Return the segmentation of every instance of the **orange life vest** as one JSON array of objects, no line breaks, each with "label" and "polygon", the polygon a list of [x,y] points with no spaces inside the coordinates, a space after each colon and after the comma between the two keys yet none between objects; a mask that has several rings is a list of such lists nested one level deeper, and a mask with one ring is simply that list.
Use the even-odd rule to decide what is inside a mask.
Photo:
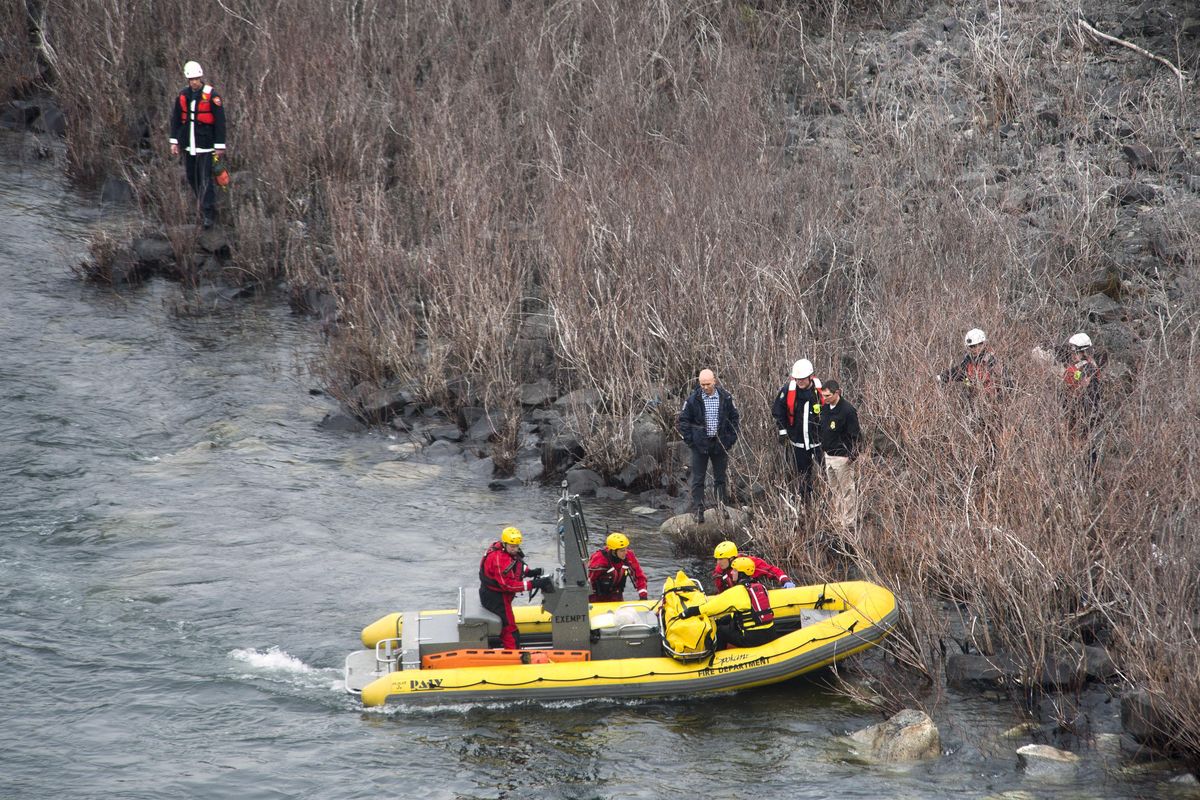
[{"label": "orange life vest", "polygon": [[1070,365],[1064,371],[1063,380],[1068,389],[1079,392],[1086,388],[1093,380],[1097,379],[1099,370],[1090,359],[1082,359]]},{"label": "orange life vest", "polygon": [[[212,109],[212,91],[204,91],[196,102],[194,120],[202,124],[211,125],[215,124],[215,118]],[[185,124],[189,121],[189,110],[185,94],[181,92],[179,96],[180,114],[180,121]]]},{"label": "orange life vest", "polygon": [[989,359],[982,359],[970,359],[967,364],[966,369],[966,375],[967,383],[978,387],[985,390],[995,389],[994,384],[992,366]]},{"label": "orange life vest", "polygon": [[[795,425],[795,417],[796,395],[800,390],[794,380],[790,380],[786,398],[786,404],[789,427]],[[817,402],[813,404],[812,412],[815,414],[820,414],[820,403]],[[809,387],[815,389],[815,385]]]}]

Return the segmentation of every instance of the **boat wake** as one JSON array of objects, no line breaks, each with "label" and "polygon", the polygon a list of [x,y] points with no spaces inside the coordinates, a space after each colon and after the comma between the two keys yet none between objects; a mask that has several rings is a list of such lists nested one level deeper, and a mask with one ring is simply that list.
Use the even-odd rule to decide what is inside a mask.
[{"label": "boat wake", "polygon": [[330,690],[340,692],[344,691],[344,684],[341,679],[341,671],[335,668],[318,668],[308,665],[298,658],[277,647],[272,646],[264,650],[246,648],[230,651],[229,657],[244,667],[243,677],[265,679],[313,689]]}]

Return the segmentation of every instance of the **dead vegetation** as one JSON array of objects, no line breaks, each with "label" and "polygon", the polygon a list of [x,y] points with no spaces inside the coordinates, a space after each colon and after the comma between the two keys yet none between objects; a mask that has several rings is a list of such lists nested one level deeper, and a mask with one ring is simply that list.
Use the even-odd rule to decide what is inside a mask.
[{"label": "dead vegetation", "polygon": [[[1196,99],[1147,59],[1096,52],[1079,39],[1070,3],[958,6],[945,21],[891,3],[549,3],[244,2],[213,11],[204,27],[173,7],[59,0],[42,19],[56,90],[71,122],[68,141],[75,174],[90,180],[142,159],[153,176],[164,172],[167,109],[184,59],[199,58],[227,98],[238,193],[236,258],[243,270],[333,292],[340,322],[330,340],[325,376],[342,398],[363,382],[404,381],[432,405],[486,405],[516,437],[516,385],[549,373],[561,388],[596,387],[598,411],[576,420],[591,466],[612,474],[630,457],[632,420],[649,408],[672,409],[700,366],[714,365],[746,415],[736,469],[766,490],[759,543],[818,577],[854,566],[905,599],[905,627],[891,644],[898,661],[936,683],[950,623],[940,604],[951,603],[975,631],[970,647],[1018,653],[1030,675],[1079,632],[1083,616],[1106,620],[1124,677],[1149,689],[1175,723],[1169,735],[1187,753],[1200,754],[1197,494],[1197,202],[1180,183],[1195,163]],[[843,383],[874,441],[861,466],[865,521],[832,558],[823,523],[794,509],[768,418],[770,398],[800,354]],[[1056,378],[1028,356],[1032,347],[1104,323],[1098,339],[1115,352],[1097,463],[1062,419]],[[1011,394],[972,407],[931,380],[953,355],[962,330],[985,327],[1015,380]],[[1126,208],[1110,194],[1116,181],[1133,178],[1173,199],[1162,208]],[[180,215],[158,177],[138,192],[149,214]],[[1119,146],[1134,137],[1164,157],[1157,170],[1125,163]],[[1086,304],[1095,291],[1120,298],[1115,317],[1103,318]],[[153,152],[139,151],[141,121],[149,122]],[[1195,50],[1174,59],[1194,71]]]}]

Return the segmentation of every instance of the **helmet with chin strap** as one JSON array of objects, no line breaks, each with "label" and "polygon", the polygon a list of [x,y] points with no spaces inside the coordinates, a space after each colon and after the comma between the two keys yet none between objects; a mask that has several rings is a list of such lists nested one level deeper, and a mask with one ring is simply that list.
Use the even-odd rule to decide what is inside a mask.
[{"label": "helmet with chin strap", "polygon": [[795,379],[800,380],[811,377],[814,372],[814,368],[811,362],[807,359],[800,359],[794,363],[791,372],[791,377]]},{"label": "helmet with chin strap", "polygon": [[717,559],[728,558],[735,558],[738,554],[738,548],[732,541],[723,541],[716,546],[714,550],[713,557]]},{"label": "helmet with chin strap", "polygon": [[731,567],[737,572],[747,577],[753,576],[755,569],[755,563],[751,558],[744,556],[740,556],[731,560]]},{"label": "helmet with chin strap", "polygon": [[986,333],[981,329],[976,328],[968,331],[964,337],[964,344],[968,347],[978,345],[987,341]]}]

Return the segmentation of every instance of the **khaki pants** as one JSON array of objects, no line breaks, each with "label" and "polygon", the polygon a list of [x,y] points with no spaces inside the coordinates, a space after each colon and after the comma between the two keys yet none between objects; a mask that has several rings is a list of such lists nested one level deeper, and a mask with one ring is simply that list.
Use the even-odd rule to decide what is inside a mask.
[{"label": "khaki pants", "polygon": [[848,457],[826,455],[824,459],[826,477],[830,487],[833,516],[835,522],[846,529],[855,526],[857,516],[857,491],[854,475],[854,468]]}]

